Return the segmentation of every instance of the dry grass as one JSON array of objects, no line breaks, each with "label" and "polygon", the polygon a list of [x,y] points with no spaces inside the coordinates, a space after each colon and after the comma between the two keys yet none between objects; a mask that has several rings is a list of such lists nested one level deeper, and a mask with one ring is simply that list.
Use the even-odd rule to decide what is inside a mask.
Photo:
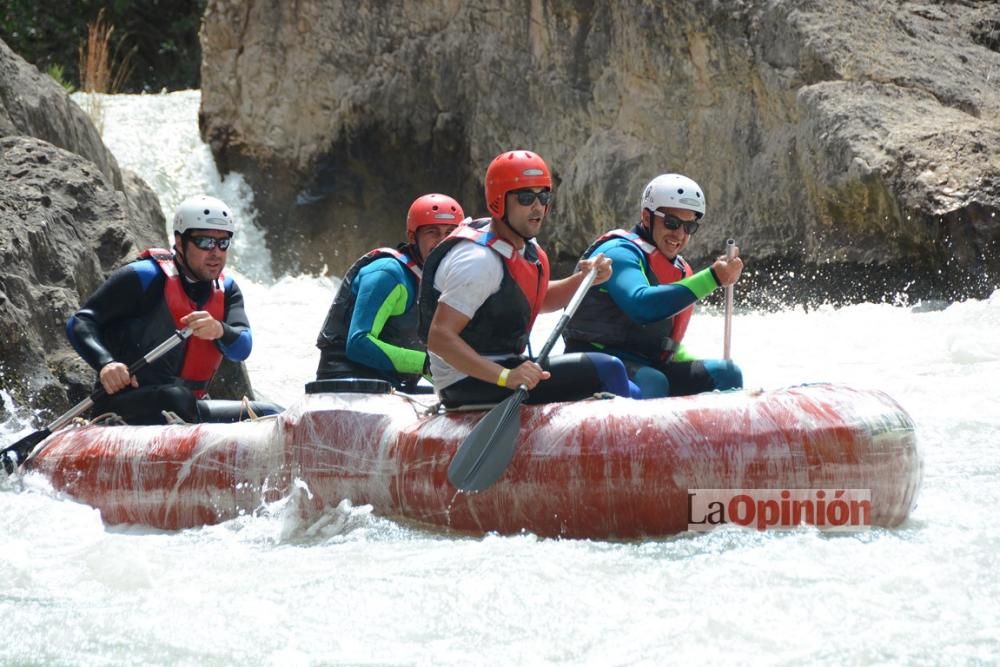
[{"label": "dry grass", "polygon": [[88,94],[84,107],[100,133],[103,134],[104,120],[104,112],[101,95],[118,93],[131,72],[130,62],[134,49],[119,57],[122,41],[112,49],[111,39],[115,28],[105,21],[103,8],[95,21],[87,24],[88,34],[86,41],[79,48],[79,65],[81,80],[81,91]]}]

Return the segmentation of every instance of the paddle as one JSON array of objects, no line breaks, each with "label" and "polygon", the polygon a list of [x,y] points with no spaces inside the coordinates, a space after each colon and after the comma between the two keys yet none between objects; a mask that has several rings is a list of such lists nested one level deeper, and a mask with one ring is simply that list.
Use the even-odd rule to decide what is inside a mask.
[{"label": "paddle", "polygon": [[[449,482],[462,491],[480,491],[489,487],[503,474],[513,457],[516,448],[520,427],[520,409],[529,392],[525,385],[521,385],[511,396],[493,408],[474,428],[459,447],[449,466],[448,473]],[[543,364],[596,277],[596,266],[587,274],[546,341],[536,361]]]},{"label": "paddle", "polygon": [[[25,437],[0,451],[0,456],[5,470],[8,475],[12,474],[16,468],[28,459],[36,446],[57,430],[90,408],[95,402],[107,393],[100,385],[90,396],[79,403],[45,427]],[[178,329],[172,336],[129,367],[129,374],[133,375],[148,364],[153,362],[182,342],[192,334],[190,328]]]},{"label": "paddle", "polygon": [[[725,288],[725,317],[724,340],[724,349],[723,358],[727,361],[731,359],[732,315],[733,317],[734,286],[730,285]],[[735,239],[728,239],[727,244],[726,257],[732,259],[736,253]]]}]

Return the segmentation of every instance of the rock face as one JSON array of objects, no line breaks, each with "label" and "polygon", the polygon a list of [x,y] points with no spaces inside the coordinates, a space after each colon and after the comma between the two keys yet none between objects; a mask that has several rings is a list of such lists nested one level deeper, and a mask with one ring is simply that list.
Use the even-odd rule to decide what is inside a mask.
[{"label": "rock face", "polygon": [[762,284],[794,282],[772,272],[792,268],[826,287],[871,298],[872,292],[893,293],[908,284],[913,295],[985,294],[1000,281],[1000,22],[993,1],[856,3],[849,0],[773,0],[593,3],[564,0],[434,0],[418,3],[209,0],[204,19],[201,129],[222,168],[243,172],[253,184],[277,270],[343,270],[365,249],[400,240],[407,206],[416,196],[433,190],[455,195],[472,215],[483,215],[482,176],[492,156],[509,148],[532,148],[548,160],[559,192],[542,240],[563,259],[573,259],[601,230],[634,223],[643,185],[660,172],[679,171],[699,180],[709,200],[706,223],[684,254],[698,264],[721,252],[726,237],[737,237],[749,268]]},{"label": "rock face", "polygon": [[84,111],[71,100],[61,86],[16,55],[4,42],[0,40],[0,136],[24,135],[39,139],[89,160],[105,178],[114,190],[124,190],[123,176],[114,157],[103,144],[99,133]]},{"label": "rock face", "polygon": [[38,395],[38,403],[53,406],[68,402],[62,385],[72,386],[82,399],[93,380],[93,372],[69,348],[64,331],[66,320],[113,269],[151,243],[162,244],[163,219],[133,219],[125,193],[114,189],[93,162],[33,137],[13,136],[0,139],[0,253],[5,271],[0,279],[0,357],[4,364],[3,386],[24,402]]},{"label": "rock face", "polygon": [[0,386],[20,404],[61,412],[90,393],[95,373],[69,347],[64,331],[66,321],[84,299],[102,283],[112,270],[133,258],[146,246],[163,246],[165,222],[155,193],[135,174],[120,169],[88,117],[53,80],[19,58],[0,41],[0,264]]}]

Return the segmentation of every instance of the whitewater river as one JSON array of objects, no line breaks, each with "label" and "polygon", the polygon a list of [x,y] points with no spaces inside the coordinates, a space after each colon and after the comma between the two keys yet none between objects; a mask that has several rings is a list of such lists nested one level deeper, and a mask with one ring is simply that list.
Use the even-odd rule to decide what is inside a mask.
[{"label": "whitewater river", "polygon": [[[288,499],[223,525],[171,533],[103,525],[96,510],[54,494],[43,479],[0,480],[0,665],[270,664],[455,665],[481,664],[654,665],[667,664],[989,664],[1000,660],[1000,445],[1000,290],[989,299],[929,307],[900,295],[896,303],[762,313],[737,311],[732,349],[750,387],[774,388],[809,381],[834,381],[886,390],[913,415],[925,460],[925,479],[913,517],[898,529],[828,536],[809,529],[764,534],[735,528],[646,542],[566,541],[520,536],[454,537],[395,523],[348,504],[302,520]],[[122,165],[138,172],[157,190],[167,215],[184,196],[202,191],[226,198],[244,219],[232,256],[254,328],[255,348],[248,364],[255,386],[266,396],[287,404],[299,397],[318,360],[313,343],[337,281],[304,275],[274,281],[268,270],[260,234],[253,227],[254,204],[240,178],[221,181],[197,132],[198,92],[105,98],[106,140]],[[696,315],[689,336],[694,348],[716,357],[722,349],[723,320],[716,312]],[[8,422],[0,434],[6,442],[29,431]]]}]

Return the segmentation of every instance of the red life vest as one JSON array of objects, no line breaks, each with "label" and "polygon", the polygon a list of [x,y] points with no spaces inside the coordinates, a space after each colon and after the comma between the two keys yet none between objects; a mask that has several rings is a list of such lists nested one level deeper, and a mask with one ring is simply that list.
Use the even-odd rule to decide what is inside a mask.
[{"label": "red life vest", "polygon": [[500,257],[503,268],[503,277],[498,291],[487,298],[460,334],[463,340],[480,354],[521,354],[528,343],[530,330],[542,307],[548,288],[550,269],[546,253],[535,242],[528,242],[522,255],[510,243],[489,231],[490,218],[482,218],[458,227],[434,249],[425,263],[419,303],[420,321],[419,328],[421,339],[426,341],[440,294],[434,287],[435,275],[439,264],[456,244],[470,241],[491,249]]},{"label": "red life vest", "polygon": [[548,288],[550,270],[548,257],[544,250],[536,243],[530,244],[537,254],[538,262],[530,261],[522,253],[517,251],[511,244],[490,231],[488,227],[478,228],[469,224],[460,226],[450,235],[456,238],[471,240],[495,251],[501,256],[505,269],[518,286],[530,305],[531,316],[526,329],[530,332],[543,304]]},{"label": "red life vest", "polygon": [[[196,310],[204,310],[217,320],[222,321],[224,317],[225,290],[219,286],[223,280],[223,276],[212,282],[212,290],[208,301],[200,307],[186,295],[182,282],[184,278],[178,273],[172,251],[152,247],[144,251],[139,257],[154,259],[166,277],[164,292],[165,302],[174,320],[175,326],[179,329],[184,327],[180,319]],[[184,358],[179,377],[192,388],[197,398],[204,398],[208,384],[221,364],[223,355],[214,341],[191,336],[185,342]]]}]

